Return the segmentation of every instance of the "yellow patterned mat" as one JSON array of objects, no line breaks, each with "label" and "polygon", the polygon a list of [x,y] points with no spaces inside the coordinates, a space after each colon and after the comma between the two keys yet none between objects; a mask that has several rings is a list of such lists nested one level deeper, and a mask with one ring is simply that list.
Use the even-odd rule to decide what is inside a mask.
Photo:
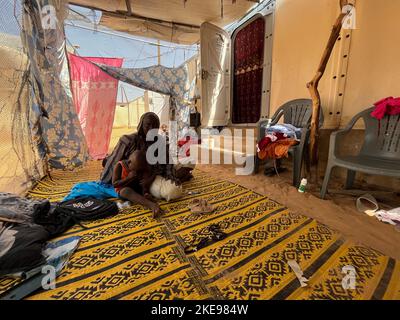
[{"label": "yellow patterned mat", "polygon": [[[200,193],[170,203],[162,202],[160,206],[168,212],[160,221],[153,220],[150,212],[137,205],[128,208],[112,218],[91,222],[86,230],[76,225],[62,237],[81,236],[80,245],[57,280],[57,289],[35,293],[27,299],[251,299],[400,299],[400,263],[372,249],[349,243],[334,231],[312,219],[291,213],[288,209],[265,197],[236,184],[216,179],[199,171],[195,171],[195,179],[184,185],[185,189]],[[46,198],[56,201],[61,200],[76,182],[97,180],[101,169],[98,162],[92,162],[82,170],[72,173],[58,172],[40,182],[28,195],[37,198]],[[228,235],[226,239],[208,246],[191,255],[185,255],[183,249],[185,245],[208,234],[208,226],[217,222]],[[215,213],[201,215],[189,213],[188,204],[194,198],[204,198],[215,206]],[[343,275],[342,268],[348,265],[354,266],[356,273],[356,289],[346,291],[342,285]],[[287,260],[297,260],[309,282],[307,287],[301,288],[298,280],[287,264]],[[0,294],[17,284],[16,280],[4,278],[0,280]]]}]

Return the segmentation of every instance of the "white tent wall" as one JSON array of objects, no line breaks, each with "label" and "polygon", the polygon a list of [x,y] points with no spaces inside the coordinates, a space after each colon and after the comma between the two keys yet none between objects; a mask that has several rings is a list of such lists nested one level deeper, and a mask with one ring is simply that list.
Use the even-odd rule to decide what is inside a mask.
[{"label": "white tent wall", "polygon": [[169,121],[169,97],[164,95],[159,94],[154,92],[150,92],[148,93],[149,105],[149,111],[156,113],[159,116],[161,125],[165,124],[168,125]]},{"label": "white tent wall", "polygon": [[115,115],[114,117],[113,128],[135,128],[139,123],[140,118],[142,114],[149,111],[154,112],[160,117],[161,124],[168,124],[169,119],[168,115],[169,111],[169,104],[168,106],[169,97],[154,92],[150,92],[146,90],[143,95],[127,103],[119,104],[117,103]]},{"label": "white tent wall", "polygon": [[128,103],[118,104],[117,102],[115,113],[114,115],[113,128],[128,128],[132,126],[131,120],[132,116],[131,115],[131,111]]}]

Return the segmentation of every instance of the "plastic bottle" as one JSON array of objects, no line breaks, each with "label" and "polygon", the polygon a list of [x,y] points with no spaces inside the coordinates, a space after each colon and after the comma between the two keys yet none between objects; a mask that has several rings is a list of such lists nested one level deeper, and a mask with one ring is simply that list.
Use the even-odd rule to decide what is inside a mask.
[{"label": "plastic bottle", "polygon": [[305,193],[307,184],[308,183],[307,179],[302,179],[299,187],[298,192],[303,193]]}]

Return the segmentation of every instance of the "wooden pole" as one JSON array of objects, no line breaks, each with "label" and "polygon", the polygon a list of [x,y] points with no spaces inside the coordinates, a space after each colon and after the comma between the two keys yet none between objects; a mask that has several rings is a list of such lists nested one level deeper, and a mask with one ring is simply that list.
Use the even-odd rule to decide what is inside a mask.
[{"label": "wooden pole", "polygon": [[308,84],[307,82],[307,87],[310,93],[312,100],[313,110],[311,123],[310,144],[310,158],[312,164],[316,164],[318,157],[319,124],[320,111],[321,105],[321,100],[318,88],[319,83],[326,69],[329,60],[336,42],[340,34],[342,27],[342,23],[344,19],[350,12],[343,12],[343,7],[347,5],[353,6],[349,2],[349,0],[340,0],[340,4],[341,12],[336,21],[334,25],[327,45],[324,52],[316,74],[312,80]]},{"label": "wooden pole", "polygon": [[160,40],[157,40],[157,53],[158,61],[158,65],[161,65],[161,60],[160,45]]},{"label": "wooden pole", "polygon": [[132,14],[133,16],[132,9],[131,5],[130,0],[125,0],[127,9],[127,14],[128,16],[132,16]]}]

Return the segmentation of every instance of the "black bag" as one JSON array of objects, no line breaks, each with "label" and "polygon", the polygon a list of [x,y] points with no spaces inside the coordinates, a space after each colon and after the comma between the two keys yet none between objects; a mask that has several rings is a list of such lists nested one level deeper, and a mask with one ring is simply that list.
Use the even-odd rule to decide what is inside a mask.
[{"label": "black bag", "polygon": [[55,210],[59,213],[70,215],[76,222],[84,221],[88,221],[107,218],[107,217],[112,216],[118,213],[118,207],[116,203],[108,200],[101,200],[93,198],[87,197],[89,198],[82,198],[74,199],[62,202],[58,204]]},{"label": "black bag", "polygon": [[65,232],[70,228],[77,223],[84,228],[80,221],[87,221],[105,218],[114,215],[118,213],[118,207],[116,203],[108,200],[101,200],[89,197],[87,198],[82,198],[74,199],[59,203],[55,207],[53,204],[47,213],[43,212],[34,215],[34,222],[44,227],[49,233],[51,237],[55,237]]},{"label": "black bag", "polygon": [[190,127],[193,127],[197,128],[201,126],[201,115],[197,110],[197,108],[196,108],[194,113],[190,113]]}]

